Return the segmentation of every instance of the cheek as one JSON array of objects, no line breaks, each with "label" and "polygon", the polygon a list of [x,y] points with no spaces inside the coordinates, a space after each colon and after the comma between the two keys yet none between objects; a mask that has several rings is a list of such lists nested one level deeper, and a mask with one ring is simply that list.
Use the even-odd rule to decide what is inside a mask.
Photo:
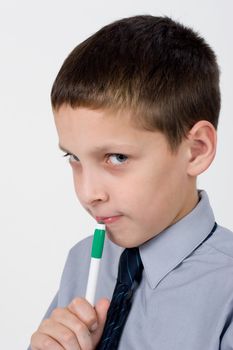
[{"label": "cheek", "polygon": [[136,218],[136,217],[141,218],[145,217],[145,213],[151,205],[156,193],[156,181],[148,176],[148,174],[143,174],[139,176],[135,176],[129,181],[125,182],[123,186],[120,186],[116,193],[116,197],[118,197],[119,204],[122,210],[130,216]]},{"label": "cheek", "polygon": [[76,172],[75,169],[71,166],[72,171],[73,181],[75,192],[78,199],[80,200],[79,193],[79,182],[77,174],[77,170]]},{"label": "cheek", "polygon": [[149,216],[153,221],[153,217],[157,218],[165,213],[169,208],[171,209],[180,191],[184,184],[184,178],[181,177],[176,166],[169,166],[165,165],[160,168],[156,167],[151,167],[148,172],[142,173],[136,177],[129,183],[123,196],[124,202],[128,207],[129,212],[136,213],[137,217],[142,219]]}]

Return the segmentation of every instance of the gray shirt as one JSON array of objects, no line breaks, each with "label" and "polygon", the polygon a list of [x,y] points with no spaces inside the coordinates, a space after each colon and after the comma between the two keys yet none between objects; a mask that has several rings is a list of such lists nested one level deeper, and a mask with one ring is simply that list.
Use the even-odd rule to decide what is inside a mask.
[{"label": "gray shirt", "polygon": [[[233,350],[233,233],[219,225],[211,237],[205,240],[214,226],[215,220],[206,192],[200,191],[201,199],[193,211],[149,241],[140,246],[140,253],[144,268],[142,281],[135,293],[132,307],[129,315],[120,341],[119,350],[140,350],[144,349],[169,350]],[[89,266],[92,237],[88,237],[72,248],[67,259],[63,273],[59,290],[47,312],[45,319],[56,306],[65,307],[75,296],[85,296],[85,291]],[[116,281],[118,262],[122,249],[106,239],[103,257],[100,272],[96,298],[106,297],[111,298]]]}]

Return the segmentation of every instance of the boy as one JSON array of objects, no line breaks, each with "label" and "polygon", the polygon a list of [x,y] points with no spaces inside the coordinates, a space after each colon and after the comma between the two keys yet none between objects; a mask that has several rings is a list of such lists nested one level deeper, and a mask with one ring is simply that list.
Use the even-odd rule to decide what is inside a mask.
[{"label": "boy", "polygon": [[[204,40],[191,30],[166,17],[136,16],[123,19],[106,26],[75,48],[65,61],[54,83],[51,96],[60,147],[66,154],[72,168],[75,188],[78,199],[90,215],[106,224],[107,234],[97,290],[96,303],[93,308],[84,298],[90,260],[91,237],[87,238],[71,249],[63,273],[59,290],[41,324],[31,338],[31,349],[72,350],[110,349],[209,350],[233,350],[233,234],[216,224],[206,193],[196,189],[196,177],[207,169],[214,159],[216,148],[216,131],[220,107],[219,72],[214,53]],[[104,347],[107,313],[116,281],[119,259],[123,249],[128,252],[138,246],[143,270],[134,291],[132,305],[122,331],[114,345]],[[117,325],[108,338],[113,337]],[[123,272],[129,267],[123,264]]]}]

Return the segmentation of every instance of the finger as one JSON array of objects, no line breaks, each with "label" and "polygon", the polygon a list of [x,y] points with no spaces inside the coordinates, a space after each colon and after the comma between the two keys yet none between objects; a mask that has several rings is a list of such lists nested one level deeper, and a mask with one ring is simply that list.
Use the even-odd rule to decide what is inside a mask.
[{"label": "finger", "polygon": [[52,312],[51,319],[53,319],[57,322],[63,325],[74,333],[82,350],[92,350],[93,348],[93,343],[90,332],[87,326],[75,315],[68,309],[64,308],[57,308]]},{"label": "finger", "polygon": [[96,312],[98,320],[98,329],[94,332],[92,337],[94,346],[96,346],[98,343],[100,339],[103,332],[103,331],[107,316],[107,312],[109,308],[110,302],[108,299],[102,299],[98,301],[95,307]]},{"label": "finger", "polygon": [[108,299],[104,298],[104,299],[99,300],[96,304],[95,308],[97,315],[98,320],[101,325],[104,326],[106,319],[107,315],[107,311],[108,311],[110,305],[110,301]]},{"label": "finger", "polygon": [[57,322],[50,318],[51,319],[44,320],[40,326],[38,331],[54,339],[66,350],[81,350],[76,336],[70,329],[66,327],[62,324]]},{"label": "finger", "polygon": [[37,331],[37,332],[34,333],[31,338],[31,343],[30,345],[32,350],[48,350],[46,349],[53,350],[64,350],[64,349],[56,340],[52,338],[47,335],[41,333]]},{"label": "finger", "polygon": [[90,331],[93,331],[97,329],[98,325],[98,321],[96,313],[94,308],[93,307],[86,299],[82,298],[75,298],[68,306],[67,308],[73,313],[87,326]]}]

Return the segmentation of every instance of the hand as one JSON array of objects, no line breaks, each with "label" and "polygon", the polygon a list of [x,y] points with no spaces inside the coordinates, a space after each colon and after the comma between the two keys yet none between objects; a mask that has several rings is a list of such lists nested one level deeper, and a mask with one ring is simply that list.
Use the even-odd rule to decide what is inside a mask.
[{"label": "hand", "polygon": [[93,350],[98,343],[102,334],[106,318],[107,312],[110,302],[106,299],[101,299],[94,308],[89,304],[87,300],[82,298],[76,298],[65,308],[58,308],[54,309],[49,319],[43,320],[38,329],[31,337],[31,350]]}]

